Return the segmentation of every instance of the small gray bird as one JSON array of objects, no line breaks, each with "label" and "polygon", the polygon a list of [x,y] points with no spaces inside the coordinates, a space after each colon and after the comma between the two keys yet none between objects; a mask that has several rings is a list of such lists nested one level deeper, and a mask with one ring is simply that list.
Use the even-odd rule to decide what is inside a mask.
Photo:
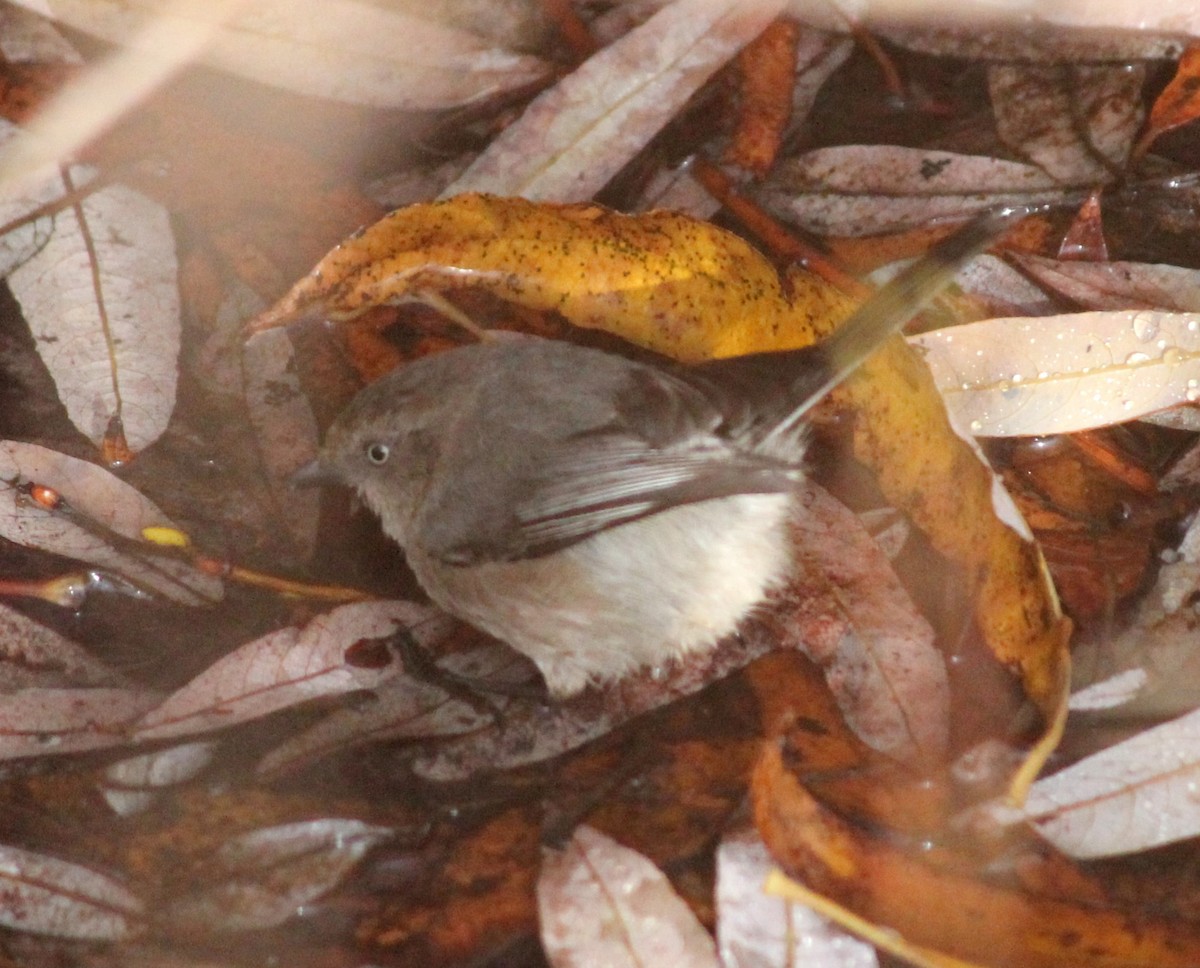
[{"label": "small gray bird", "polygon": [[317,462],[297,476],[305,483],[337,482],[354,487],[403,550],[416,577],[435,604],[516,648],[535,662],[556,699],[715,645],[788,577],[791,555],[787,525],[806,449],[805,413],[950,280],[957,268],[1028,211],[1007,209],[978,217],[892,281],[825,342],[805,349],[757,354],[690,367],[661,368],[568,343],[525,337],[498,339],[445,352],[405,365],[362,391],[331,426]]}]

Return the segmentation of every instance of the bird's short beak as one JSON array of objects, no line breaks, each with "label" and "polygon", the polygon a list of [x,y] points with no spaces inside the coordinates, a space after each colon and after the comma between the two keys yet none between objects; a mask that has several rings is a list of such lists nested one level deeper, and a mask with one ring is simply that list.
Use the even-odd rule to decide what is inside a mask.
[{"label": "bird's short beak", "polygon": [[290,476],[289,483],[293,488],[311,488],[340,483],[340,478],[331,468],[317,460],[313,460],[299,469]]}]

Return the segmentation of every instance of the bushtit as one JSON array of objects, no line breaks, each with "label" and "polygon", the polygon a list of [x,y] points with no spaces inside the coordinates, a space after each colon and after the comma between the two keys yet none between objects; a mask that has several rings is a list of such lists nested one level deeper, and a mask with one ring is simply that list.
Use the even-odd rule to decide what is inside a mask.
[{"label": "bushtit", "polygon": [[337,481],[354,487],[400,546],[422,587],[438,606],[506,642],[533,660],[556,698],[716,645],[789,574],[789,517],[806,447],[803,414],[941,288],[965,260],[988,245],[1019,211],[1006,210],[977,218],[895,279],[823,343],[804,349],[757,354],[689,367],[662,368],[567,343],[531,338],[497,339],[444,352],[403,366],[362,391],[330,427],[316,464],[298,476],[305,483]]}]

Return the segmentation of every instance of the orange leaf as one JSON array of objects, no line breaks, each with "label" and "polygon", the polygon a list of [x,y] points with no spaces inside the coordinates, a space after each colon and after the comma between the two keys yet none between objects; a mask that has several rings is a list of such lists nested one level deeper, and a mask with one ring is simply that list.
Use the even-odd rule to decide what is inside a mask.
[{"label": "orange leaf", "polygon": [[1024,968],[1073,968],[1082,964],[1126,968],[1186,968],[1200,963],[1200,930],[1183,920],[1156,919],[1133,912],[1028,893],[1018,887],[989,881],[971,871],[971,859],[941,849],[906,852],[876,830],[855,826],[821,805],[786,768],[778,744],[766,744],[755,773],[752,791],[756,825],[773,854],[794,877],[871,922],[891,929],[911,944],[988,965],[1020,966]]},{"label": "orange leaf", "polygon": [[1134,157],[1140,157],[1162,133],[1190,122],[1200,116],[1200,44],[1193,44],[1186,49],[1178,65],[1175,75],[1154,103],[1145,129],[1133,153]]}]

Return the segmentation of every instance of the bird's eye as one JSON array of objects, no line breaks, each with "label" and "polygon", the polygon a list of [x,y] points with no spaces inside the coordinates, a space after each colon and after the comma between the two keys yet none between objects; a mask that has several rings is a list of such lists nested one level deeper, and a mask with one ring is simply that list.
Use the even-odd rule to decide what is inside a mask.
[{"label": "bird's eye", "polygon": [[365,452],[368,460],[373,464],[378,465],[382,465],[388,460],[390,453],[390,449],[386,444],[375,442],[367,445]]}]

